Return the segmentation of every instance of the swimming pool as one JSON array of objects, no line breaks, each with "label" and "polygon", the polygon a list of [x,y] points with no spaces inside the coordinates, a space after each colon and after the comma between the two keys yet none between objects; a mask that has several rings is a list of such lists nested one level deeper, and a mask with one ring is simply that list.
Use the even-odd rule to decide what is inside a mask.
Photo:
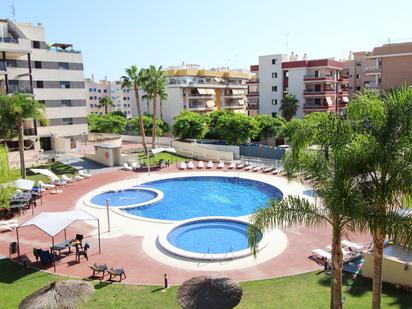
[{"label": "swimming pool", "polygon": [[108,201],[110,207],[134,207],[138,205],[145,205],[145,204],[157,201],[160,194],[155,190],[147,188],[128,188],[130,189],[114,190],[109,190],[94,196],[90,200],[90,202],[95,205],[102,206],[106,206],[106,201]]},{"label": "swimming pool", "polygon": [[258,181],[243,178],[233,177],[207,176],[197,176],[193,177],[182,177],[167,179],[144,183],[144,187],[152,188],[163,192],[164,198],[155,204],[125,209],[121,210],[129,214],[142,217],[161,220],[184,220],[192,218],[212,216],[232,217],[236,217],[248,215],[252,213],[257,209],[265,206],[270,199],[282,199],[283,195],[279,189],[269,184]]}]

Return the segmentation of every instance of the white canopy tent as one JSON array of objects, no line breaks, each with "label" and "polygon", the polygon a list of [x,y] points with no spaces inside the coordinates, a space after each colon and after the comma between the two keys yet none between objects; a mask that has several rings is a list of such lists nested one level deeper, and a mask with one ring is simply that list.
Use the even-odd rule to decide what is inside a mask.
[{"label": "white canopy tent", "polygon": [[14,181],[13,186],[17,189],[28,191],[30,191],[32,190],[34,185],[34,181],[25,179],[18,179]]},{"label": "white canopy tent", "polygon": [[168,148],[164,147],[158,147],[160,148],[156,148],[151,150],[153,154],[159,154],[157,153],[165,152],[176,153],[176,152],[175,148],[169,147]]},{"label": "white canopy tent", "polygon": [[47,169],[29,169],[33,172],[37,174],[40,174],[44,175],[48,177],[53,181],[58,181],[61,179],[58,176],[51,171]]},{"label": "white canopy tent", "polygon": [[[100,226],[99,219],[93,216],[82,210],[71,210],[73,211],[57,212],[44,212],[29,220],[22,224],[16,228],[17,237],[18,255],[20,260],[19,233],[19,229],[25,227],[34,225],[52,238],[52,248],[55,245],[54,240],[55,236],[64,231],[65,241],[66,239],[66,228],[72,224],[77,221],[82,221],[97,220],[98,226],[98,239],[99,253],[101,253],[100,234]],[[54,268],[54,272],[56,270],[54,261]]]}]

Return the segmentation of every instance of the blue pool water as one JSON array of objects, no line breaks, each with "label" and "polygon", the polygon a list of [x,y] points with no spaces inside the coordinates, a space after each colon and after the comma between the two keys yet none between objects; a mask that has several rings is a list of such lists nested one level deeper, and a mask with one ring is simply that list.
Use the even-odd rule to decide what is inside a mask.
[{"label": "blue pool water", "polygon": [[210,220],[197,222],[193,222],[179,226],[171,231],[167,237],[169,242],[176,247],[183,250],[199,253],[210,253],[214,254],[225,253],[243,250],[248,248],[247,233],[248,224],[241,222],[219,220],[214,220]]},{"label": "blue pool water", "polygon": [[155,204],[146,206],[127,209],[122,210],[130,214],[150,218],[164,220],[183,220],[191,218],[210,216],[227,216],[234,217],[247,215],[252,213],[257,209],[265,206],[270,199],[281,199],[283,195],[281,191],[275,187],[264,183],[252,180],[232,177],[199,176],[197,177],[185,177],[161,180],[145,183],[145,186],[159,190],[164,193],[164,198],[159,202]]},{"label": "blue pool water", "polygon": [[90,201],[97,205],[106,206],[106,200],[109,199],[109,206],[114,207],[125,206],[139,204],[154,199],[157,195],[156,193],[151,191],[138,189],[124,189],[126,190],[109,191],[99,194],[93,197]]}]

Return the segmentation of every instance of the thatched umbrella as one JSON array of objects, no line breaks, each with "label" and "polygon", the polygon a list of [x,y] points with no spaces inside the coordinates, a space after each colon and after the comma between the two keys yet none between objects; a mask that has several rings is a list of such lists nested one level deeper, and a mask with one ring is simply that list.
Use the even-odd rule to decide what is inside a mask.
[{"label": "thatched umbrella", "polygon": [[227,277],[211,276],[197,276],[183,283],[179,288],[177,292],[177,302],[185,309],[230,309],[239,304],[242,296],[242,290],[239,284],[235,281]]},{"label": "thatched umbrella", "polygon": [[50,309],[73,309],[78,307],[81,302],[86,302],[94,291],[94,288],[92,284],[88,282],[80,280],[68,280],[64,281],[55,281],[40,289],[23,299],[19,306],[19,309],[41,309],[45,308]]}]

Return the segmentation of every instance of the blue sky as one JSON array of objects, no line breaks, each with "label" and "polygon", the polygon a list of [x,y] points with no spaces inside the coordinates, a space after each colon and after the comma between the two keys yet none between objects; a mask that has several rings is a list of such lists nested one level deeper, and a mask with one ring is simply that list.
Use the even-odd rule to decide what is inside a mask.
[{"label": "blue sky", "polygon": [[[151,64],[167,66],[180,64],[182,62],[199,64],[204,67],[228,66],[232,68],[248,68],[250,64],[257,63],[259,55],[278,53],[289,53],[294,50],[300,57],[305,53],[311,58],[331,57],[342,58],[346,57],[350,51],[368,50],[387,41],[389,36],[393,41],[412,38],[410,15],[412,8],[412,1],[408,0],[389,1],[385,0],[348,0],[344,1],[302,0],[277,1],[273,0],[236,0],[163,0],[137,1],[127,0],[73,0],[67,1],[57,0],[14,0],[16,11],[16,20],[22,22],[43,23],[46,30],[46,38],[49,43],[57,42],[72,43],[76,49],[83,50],[86,77],[93,73],[98,80],[106,75],[111,79],[119,79],[125,68],[135,63],[138,67],[145,67]],[[0,18],[11,18],[10,0],[0,0]]]}]

